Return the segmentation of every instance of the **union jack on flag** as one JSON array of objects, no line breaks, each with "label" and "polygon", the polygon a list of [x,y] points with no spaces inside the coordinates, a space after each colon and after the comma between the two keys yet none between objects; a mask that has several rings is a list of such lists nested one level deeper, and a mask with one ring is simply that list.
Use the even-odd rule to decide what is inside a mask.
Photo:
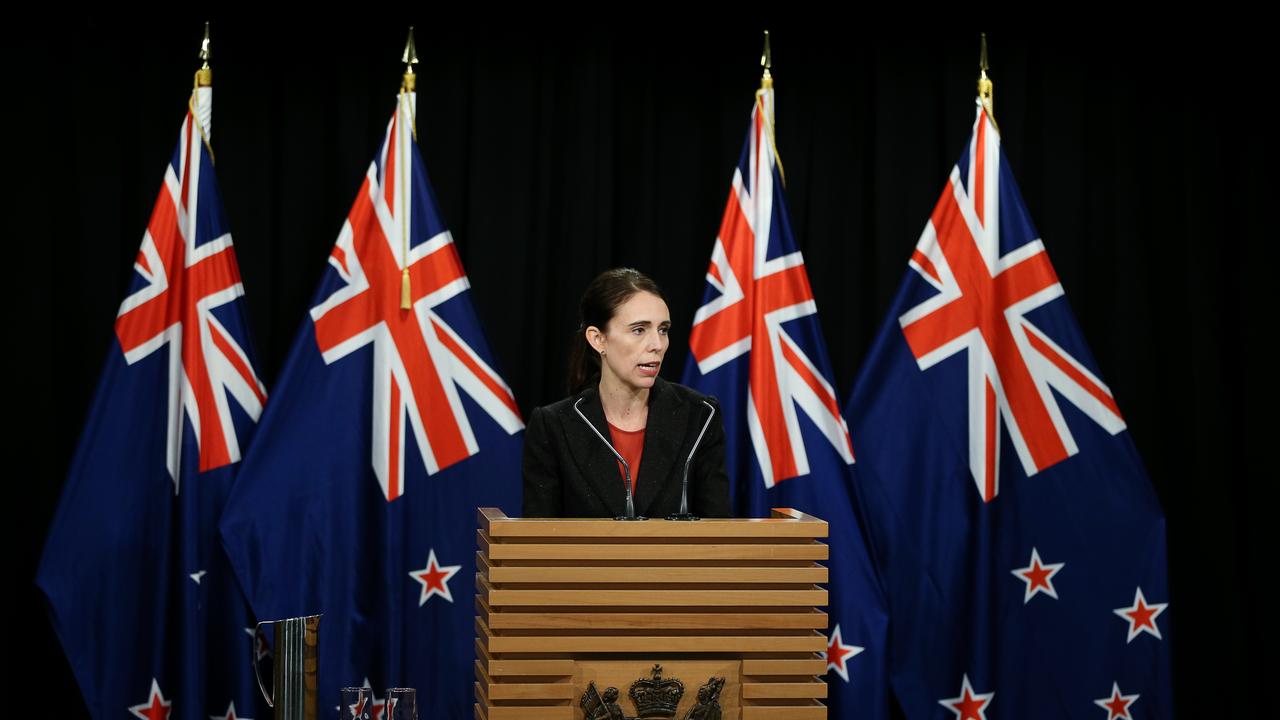
[{"label": "union jack on flag", "polygon": [[[479,353],[452,326],[443,308],[470,287],[449,230],[433,225],[437,217],[432,208],[414,201],[430,200],[429,190],[416,196],[413,188],[422,164],[414,165],[413,94],[403,93],[397,113],[392,117],[380,152],[368,170],[365,181],[328,260],[343,282],[311,310],[317,343],[326,364],[338,362],[371,343],[374,348],[372,405],[372,466],[388,502],[403,495],[406,423],[428,475],[476,454],[479,448],[460,395],[461,389],[510,434],[524,428],[510,388]],[[407,240],[415,213],[420,213],[428,240],[409,247]],[[400,308],[406,267],[411,296],[409,310]]]},{"label": "union jack on flag", "polygon": [[[215,182],[202,182],[202,175],[212,172],[212,161],[201,162],[207,155],[212,115],[210,87],[196,88],[176,149],[134,265],[138,287],[123,300],[116,320],[116,334],[127,362],[132,365],[168,346],[168,378],[166,430],[166,466],[178,493],[184,420],[191,423],[199,453],[198,469],[203,472],[241,460],[241,448],[231,417],[232,399],[254,422],[260,417],[266,398],[265,387],[256,375],[243,345],[220,319],[220,310],[244,294]],[[210,203],[214,207],[202,213],[201,202]]]},{"label": "union jack on flag", "polygon": [[334,245],[313,302],[292,349],[221,524],[224,543],[255,610],[263,617],[288,617],[321,612],[321,687],[340,687],[367,676],[375,687],[419,687],[424,717],[462,717],[471,713],[471,663],[474,611],[459,569],[473,557],[476,506],[518,507],[523,423],[508,385],[501,379],[471,303],[469,282],[453,238],[441,219],[418,148],[414,122],[416,94],[404,91]]},{"label": "union jack on flag", "polygon": [[[1000,203],[1002,178],[1000,137],[988,115],[979,113],[967,153],[970,158],[962,178],[960,165],[952,170],[948,183],[908,263],[937,293],[902,313],[898,320],[920,368],[925,370],[957,354],[965,354],[968,367],[967,380],[969,467],[984,502],[994,499],[999,490],[1000,430],[1006,429],[1026,475],[1032,475],[1079,452],[1055,395],[1065,398],[1113,436],[1127,428],[1110,391],[1091,369],[1062,347],[1034,322],[1035,311],[1065,294],[1039,238],[1017,245],[1001,241],[1002,208],[1018,213],[1021,203],[1010,208]],[[1020,213],[1010,223],[1026,222]],[[1010,236],[1020,239],[1016,224]]]},{"label": "union jack on flag", "polygon": [[820,333],[811,332],[817,322],[793,323],[805,319],[816,320],[817,310],[802,259],[791,238],[781,194],[774,186],[780,179],[772,122],[774,93],[769,88],[758,93],[744,154],[733,176],[733,184],[707,274],[707,299],[695,314],[689,344],[699,374],[707,375],[742,357],[748,358],[746,420],[756,460],[765,486],[810,473],[809,454],[800,435],[799,411],[805,414],[846,465],[854,460],[848,429],[840,413]]},{"label": "union jack on flag", "polygon": [[113,340],[41,561],[36,581],[49,599],[53,621],[92,716],[102,718],[133,715],[202,718],[254,713],[257,695],[249,667],[248,608],[217,539],[216,524],[234,480],[236,466],[266,402],[266,390],[255,372],[242,302],[244,292],[210,154],[212,90],[206,83],[195,87],[134,265],[130,288],[118,311]]},{"label": "union jack on flag", "polygon": [[703,305],[696,312],[690,338],[691,353],[683,382],[718,398],[724,410],[727,461],[736,515],[767,518],[771,507],[794,507],[829,521],[830,532],[828,677],[832,717],[887,717],[885,661],[887,617],[851,499],[848,472],[854,460],[849,431],[840,413],[830,365],[804,263],[790,230],[773,125],[774,92],[768,85],[757,94],[746,139],[711,256]]},{"label": "union jack on flag", "polygon": [[1164,518],[1112,393],[1104,384],[1015,183],[995,124],[979,102],[973,131],[915,248],[897,296],[862,368],[846,409],[858,449],[857,496],[895,629],[889,669],[898,701],[909,718],[947,717],[1090,717],[1105,709],[1110,717],[1171,717]]}]

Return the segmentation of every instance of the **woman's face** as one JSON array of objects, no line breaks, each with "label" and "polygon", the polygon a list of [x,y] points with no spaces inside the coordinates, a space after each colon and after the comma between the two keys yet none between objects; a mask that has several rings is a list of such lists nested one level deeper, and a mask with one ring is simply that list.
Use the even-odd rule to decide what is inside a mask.
[{"label": "woman's face", "polygon": [[659,372],[669,341],[670,318],[667,304],[656,295],[646,292],[637,292],[617,308],[603,332],[594,326],[587,328],[587,339],[597,351],[601,351],[602,379],[614,378],[629,388],[640,389],[652,387]]}]

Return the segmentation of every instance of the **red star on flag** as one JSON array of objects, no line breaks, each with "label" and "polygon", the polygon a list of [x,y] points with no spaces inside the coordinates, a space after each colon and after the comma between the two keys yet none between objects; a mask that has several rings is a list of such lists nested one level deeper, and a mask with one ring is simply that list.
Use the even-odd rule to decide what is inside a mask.
[{"label": "red star on flag", "polygon": [[452,576],[458,572],[461,566],[439,566],[433,547],[429,552],[427,567],[409,572],[410,577],[422,585],[422,589],[419,604],[423,606],[432,595],[438,595],[449,602],[453,602],[447,583]]},{"label": "red star on flag", "polygon": [[1037,548],[1033,547],[1030,562],[1028,566],[1011,571],[1013,575],[1026,583],[1024,604],[1029,603],[1030,599],[1038,593],[1042,593],[1054,599],[1059,599],[1051,579],[1064,567],[1066,563],[1055,563],[1043,564],[1038,554]]},{"label": "red star on flag", "polygon": [[865,648],[857,646],[845,645],[842,640],[840,627],[838,623],[833,630],[827,650],[823,655],[827,662],[827,671],[834,670],[845,682],[849,681],[847,664],[848,660],[863,652]]},{"label": "red star on flag", "polygon": [[235,711],[234,702],[232,701],[229,705],[225,715],[216,715],[210,716],[210,720],[253,720],[250,718],[246,718],[238,716]]},{"label": "red star on flag", "polygon": [[149,699],[145,702],[128,708],[131,713],[142,720],[167,720],[171,710],[171,701],[165,700],[154,678],[151,685]]},{"label": "red star on flag", "polygon": [[1168,603],[1154,603],[1148,604],[1140,587],[1136,589],[1133,605],[1115,609],[1114,613],[1129,623],[1127,642],[1131,642],[1141,633],[1145,632],[1152,635],[1158,639],[1163,639],[1155,620],[1166,610]]},{"label": "red star on flag", "polygon": [[384,701],[376,696],[372,689],[369,679],[365,677],[362,686],[369,689],[369,703],[368,708],[371,720],[381,720],[385,705]]},{"label": "red star on flag", "polygon": [[357,702],[348,706],[351,712],[350,716],[356,720],[365,720],[369,717],[366,713],[370,698],[362,689],[359,693]]},{"label": "red star on flag", "polygon": [[981,693],[975,693],[965,673],[962,678],[962,686],[959,696],[937,701],[943,706],[954,713],[956,720],[986,720],[985,710],[992,700],[995,692]]},{"label": "red star on flag", "polygon": [[1116,720],[1120,719],[1133,720],[1127,708],[1139,698],[1140,694],[1122,695],[1117,683],[1113,682],[1113,688],[1111,697],[1094,700],[1095,704],[1108,711],[1108,720]]}]

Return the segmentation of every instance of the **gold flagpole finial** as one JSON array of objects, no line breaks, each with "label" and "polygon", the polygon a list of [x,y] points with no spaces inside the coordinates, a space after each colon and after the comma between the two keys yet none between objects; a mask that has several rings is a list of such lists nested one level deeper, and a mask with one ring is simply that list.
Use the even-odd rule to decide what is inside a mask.
[{"label": "gold flagpole finial", "polygon": [[772,87],[771,66],[772,68],[772,56],[770,42],[770,34],[768,30],[764,30],[764,43],[760,62],[762,69],[762,74],[761,85],[764,90]]},{"label": "gold flagpole finial", "polygon": [[405,69],[403,79],[403,87],[406,92],[415,92],[415,81],[416,77],[415,73],[414,66],[419,63],[419,59],[417,55],[414,34],[414,27],[410,26],[404,51],[402,55],[402,60],[405,64]]},{"label": "gold flagpole finial", "polygon": [[988,117],[998,130],[994,115],[993,84],[987,73],[989,68],[987,40],[985,33],[981,33],[980,56],[980,74],[977,84],[977,88],[979,99]]},{"label": "gold flagpole finial", "polygon": [[212,56],[211,50],[210,33],[210,23],[206,20],[201,47],[198,57],[202,64],[200,68],[196,73],[196,87],[211,86],[212,82],[212,72],[209,62]]}]

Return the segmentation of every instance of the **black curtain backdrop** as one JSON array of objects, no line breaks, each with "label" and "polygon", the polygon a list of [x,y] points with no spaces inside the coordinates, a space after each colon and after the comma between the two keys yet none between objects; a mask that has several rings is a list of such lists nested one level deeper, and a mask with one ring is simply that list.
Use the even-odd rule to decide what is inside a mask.
[{"label": "black curtain backdrop", "polygon": [[[1264,211],[1276,188],[1263,166],[1275,157],[1262,31],[1134,27],[1100,33],[1065,29],[1051,16],[1026,27],[977,24],[971,19],[923,28],[906,21],[856,29],[833,16],[790,22],[778,11],[774,39],[778,139],[795,237],[804,253],[842,398],[846,398],[916,241],[971,128],[979,30],[987,31],[1003,147],[1105,379],[1118,400],[1168,518],[1176,701],[1181,717],[1249,717],[1262,711],[1264,608],[1264,527],[1273,515],[1263,496],[1264,411],[1274,393],[1264,366],[1262,332],[1275,324],[1274,305],[1261,298],[1274,276],[1263,257]],[[474,302],[504,374],[524,412],[564,395],[564,349],[582,287],[602,268],[630,264],[652,275],[667,291],[675,327],[664,376],[679,380],[688,333],[758,83],[761,23],[634,17],[592,25],[545,15],[534,21],[419,23],[418,134],[435,191],[472,283]],[[113,329],[112,323],[188,99],[203,18],[175,20],[167,14],[139,21],[80,19],[9,26],[8,152],[7,240],[19,250],[20,332],[9,341],[19,394],[9,413],[19,442],[11,451],[20,501],[10,667],[37,681],[25,696],[75,715],[85,712],[32,578]],[[259,370],[270,390],[393,107],[407,22],[331,19],[274,20],[214,17],[214,151],[242,274]]]}]

